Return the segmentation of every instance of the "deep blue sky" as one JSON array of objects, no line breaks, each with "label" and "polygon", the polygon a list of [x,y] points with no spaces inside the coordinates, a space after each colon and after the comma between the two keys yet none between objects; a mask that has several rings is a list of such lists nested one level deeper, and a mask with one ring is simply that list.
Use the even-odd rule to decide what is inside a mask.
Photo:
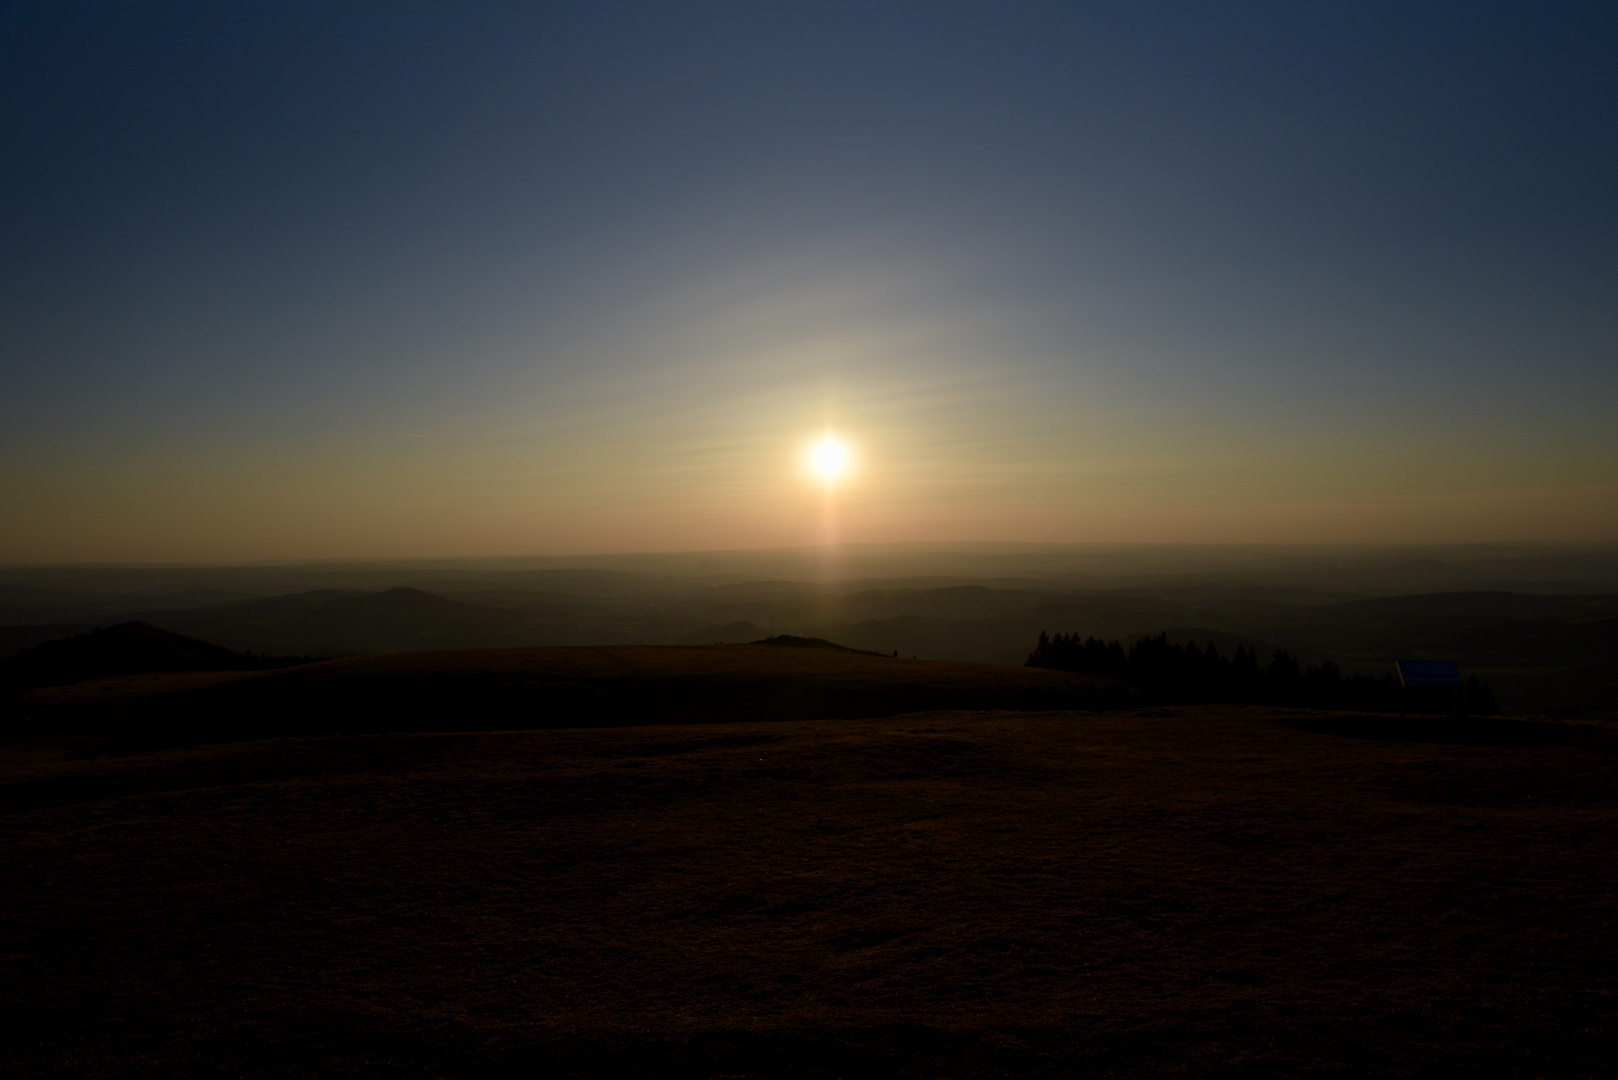
[{"label": "deep blue sky", "polygon": [[[12,3],[0,20],[0,561],[159,560],[636,550],[859,539],[1220,540],[1618,539],[1618,7],[1609,4],[885,5],[50,4]],[[796,467],[803,445],[830,427],[853,447],[858,469],[829,500]]]}]

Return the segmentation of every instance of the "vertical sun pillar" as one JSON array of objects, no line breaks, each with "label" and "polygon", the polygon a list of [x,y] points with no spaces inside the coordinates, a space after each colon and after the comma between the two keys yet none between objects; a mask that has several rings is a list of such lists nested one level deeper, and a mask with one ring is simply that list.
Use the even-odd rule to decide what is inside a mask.
[{"label": "vertical sun pillar", "polygon": [[846,476],[853,461],[849,448],[830,431],[808,448],[805,460],[808,472],[822,485],[821,539],[825,549],[825,563],[822,574],[829,580],[832,575],[832,562],[835,546],[839,539],[836,495],[839,482]]}]

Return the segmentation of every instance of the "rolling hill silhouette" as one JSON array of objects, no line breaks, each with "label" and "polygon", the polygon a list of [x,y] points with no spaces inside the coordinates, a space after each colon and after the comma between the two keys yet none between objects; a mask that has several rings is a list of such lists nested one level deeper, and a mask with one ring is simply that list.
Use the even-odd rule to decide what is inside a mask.
[{"label": "rolling hill silhouette", "polygon": [[133,621],[41,644],[27,652],[0,663],[0,684],[13,689],[70,684],[88,679],[122,675],[175,672],[252,670],[285,665],[286,660],[251,657],[221,646],[138,621]]},{"label": "rolling hill silhouette", "polygon": [[[335,656],[492,647],[744,643],[772,634],[819,638],[884,655],[1020,665],[1041,631],[1127,640],[1168,631],[1172,641],[1215,642],[1226,652],[1240,643],[1264,656],[1284,648],[1311,666],[1331,660],[1351,673],[1381,675],[1395,658],[1451,658],[1490,684],[1506,712],[1618,719],[1618,597],[1599,593],[1529,594],[1482,590],[1352,599],[1324,592],[1195,579],[1101,590],[1012,577],[974,584],[915,578],[830,585],[771,579],[705,583],[646,577],[468,571],[459,577],[424,572],[420,584],[377,591],[329,589],[168,609],[129,609],[112,621],[140,620],[242,652]],[[0,657],[86,627],[54,624],[0,627]],[[201,591],[164,594],[199,599]],[[226,574],[214,586],[236,581]]]},{"label": "rolling hill silhouette", "polygon": [[148,619],[239,648],[262,652],[290,652],[338,655],[502,646],[528,642],[533,635],[531,620],[524,613],[448,599],[416,588],[398,587],[377,593],[325,590],[176,611],[144,613]]}]

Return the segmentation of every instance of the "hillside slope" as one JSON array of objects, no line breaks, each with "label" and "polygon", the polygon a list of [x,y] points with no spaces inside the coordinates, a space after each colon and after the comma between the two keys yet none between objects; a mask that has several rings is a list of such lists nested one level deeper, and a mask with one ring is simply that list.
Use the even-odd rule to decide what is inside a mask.
[{"label": "hillside slope", "polygon": [[249,657],[227,648],[139,621],[134,621],[42,643],[15,657],[0,662],[0,689],[7,690],[44,686],[57,686],[100,677],[166,672],[251,670],[268,666],[264,659]]},{"label": "hillside slope", "polygon": [[434,731],[874,717],[941,708],[989,708],[1021,711],[1120,707],[1131,698],[1125,687],[1090,677],[1020,667],[912,660],[823,648],[785,648],[757,644],[705,646],[610,646],[425,652],[346,658],[273,671],[208,679],[174,677],[170,690],[160,681],[115,680],[34,692],[9,703],[10,722],[34,727],[166,732],[165,737],[202,741],[321,732]]}]

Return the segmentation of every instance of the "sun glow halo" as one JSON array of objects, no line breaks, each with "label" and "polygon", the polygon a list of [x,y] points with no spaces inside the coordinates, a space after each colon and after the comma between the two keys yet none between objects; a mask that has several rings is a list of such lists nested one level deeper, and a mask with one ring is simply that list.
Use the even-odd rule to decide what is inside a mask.
[{"label": "sun glow halo", "polygon": [[823,479],[828,482],[834,481],[847,470],[850,458],[847,448],[832,437],[828,435],[812,447],[809,454],[809,463],[812,470]]}]

